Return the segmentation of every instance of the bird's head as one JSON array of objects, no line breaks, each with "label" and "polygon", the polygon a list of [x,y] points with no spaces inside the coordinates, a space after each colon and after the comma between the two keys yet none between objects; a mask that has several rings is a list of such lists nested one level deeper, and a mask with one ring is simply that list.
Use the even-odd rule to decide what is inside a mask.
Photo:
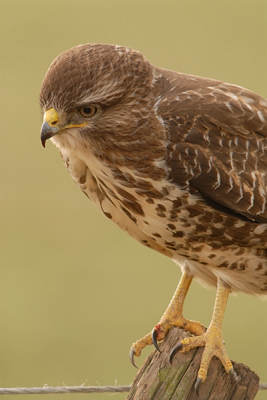
[{"label": "bird's head", "polygon": [[130,136],[148,117],[152,106],[150,93],[153,80],[153,69],[151,65],[142,54],[129,48],[112,45],[94,44],[88,44],[75,47],[60,54],[52,63],[47,72],[42,85],[40,95],[40,104],[44,114],[44,118],[41,133],[41,140],[44,147],[46,140],[53,137],[55,144],[60,147],[66,147],[73,146],[79,142],[88,142],[92,145],[105,141],[106,146],[118,139],[118,133],[130,142]]}]

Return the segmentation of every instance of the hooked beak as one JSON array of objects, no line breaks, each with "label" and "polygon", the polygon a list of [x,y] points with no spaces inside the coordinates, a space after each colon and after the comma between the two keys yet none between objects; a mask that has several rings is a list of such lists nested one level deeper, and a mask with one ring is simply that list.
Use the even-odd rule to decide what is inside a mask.
[{"label": "hooked beak", "polygon": [[59,121],[59,117],[58,114],[54,108],[51,108],[45,112],[43,120],[43,124],[41,128],[41,141],[44,148],[45,146],[46,140],[50,139],[52,137],[58,133],[60,129],[58,126]]},{"label": "hooked beak", "polygon": [[82,123],[78,124],[70,124],[63,126],[62,127],[62,123],[60,124],[59,116],[57,112],[54,108],[51,108],[45,112],[43,120],[43,124],[41,128],[41,141],[44,148],[45,146],[46,140],[47,140],[54,136],[58,133],[66,129],[71,128],[77,128],[82,127],[87,125],[87,122]]}]

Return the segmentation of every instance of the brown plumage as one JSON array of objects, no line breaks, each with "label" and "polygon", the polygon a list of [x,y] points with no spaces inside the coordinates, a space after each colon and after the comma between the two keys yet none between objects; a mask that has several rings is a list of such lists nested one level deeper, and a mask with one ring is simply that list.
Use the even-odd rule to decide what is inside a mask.
[{"label": "brown plumage", "polygon": [[[97,44],[88,44],[75,47],[59,55],[51,65],[42,84],[40,102],[44,115],[44,123],[42,129],[42,143],[50,137],[58,148],[71,176],[81,189],[107,217],[141,243],[170,257],[182,267],[183,277],[174,299],[152,334],[154,341],[163,339],[172,325],[183,326],[197,336],[188,343],[183,341],[183,352],[198,345],[205,345],[210,339],[213,344],[211,352],[205,349],[199,373],[198,384],[205,379],[209,360],[213,354],[221,358],[227,372],[232,371],[232,366],[223,348],[221,332],[214,334],[214,326],[219,323],[215,311],[211,324],[206,334],[202,325],[182,318],[182,307],[184,298],[193,277],[201,281],[218,287],[215,309],[223,311],[229,291],[238,291],[267,296],[267,260],[266,256],[267,232],[266,182],[267,162],[267,100],[241,87],[213,80],[170,71],[153,66],[138,52],[125,47]],[[142,348],[153,341],[150,334],[132,346],[131,355],[139,355]],[[216,341],[215,336],[220,338],[220,345]]]}]

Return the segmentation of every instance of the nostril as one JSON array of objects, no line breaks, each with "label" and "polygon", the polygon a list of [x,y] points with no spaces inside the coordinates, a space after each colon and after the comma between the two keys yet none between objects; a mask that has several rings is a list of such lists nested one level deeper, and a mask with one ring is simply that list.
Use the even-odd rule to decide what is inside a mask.
[{"label": "nostril", "polygon": [[57,125],[57,122],[59,121],[53,121],[49,124],[53,126]]}]

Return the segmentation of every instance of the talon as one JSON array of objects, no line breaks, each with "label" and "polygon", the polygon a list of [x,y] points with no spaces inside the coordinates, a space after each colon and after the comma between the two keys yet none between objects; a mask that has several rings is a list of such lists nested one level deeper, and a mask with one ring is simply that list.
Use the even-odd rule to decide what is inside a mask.
[{"label": "talon", "polygon": [[160,353],[161,351],[157,343],[157,336],[158,334],[157,329],[154,328],[152,334],[152,340],[155,347]]},{"label": "talon", "polygon": [[139,369],[135,363],[134,361],[134,357],[135,353],[134,349],[131,349],[130,351],[129,358],[130,356],[130,360],[132,364],[135,368]]},{"label": "talon", "polygon": [[233,378],[237,383],[240,379],[240,378],[236,373],[234,369],[232,368],[229,372],[229,373]]},{"label": "talon", "polygon": [[199,389],[201,385],[202,381],[202,378],[197,378],[195,385],[195,390],[198,397],[199,395]]},{"label": "talon", "polygon": [[171,364],[173,359],[175,355],[175,354],[183,348],[183,345],[181,341],[179,344],[174,347],[170,355],[170,359],[169,357],[170,362]]}]

